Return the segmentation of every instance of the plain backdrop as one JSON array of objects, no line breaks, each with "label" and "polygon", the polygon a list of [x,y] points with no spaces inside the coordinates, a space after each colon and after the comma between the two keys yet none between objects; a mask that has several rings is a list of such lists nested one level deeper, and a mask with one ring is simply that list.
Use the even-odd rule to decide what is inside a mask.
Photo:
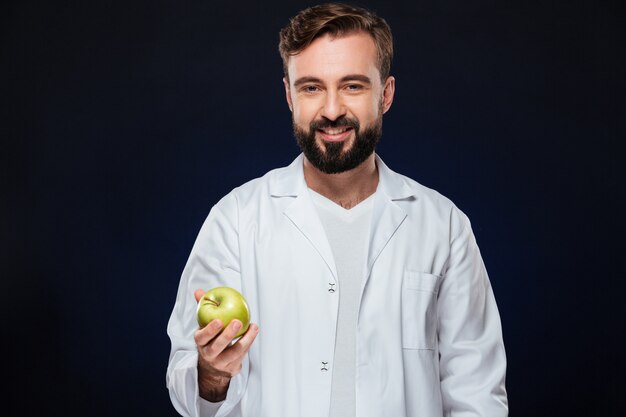
[{"label": "plain backdrop", "polygon": [[[202,222],[215,202],[237,185],[291,162],[299,152],[291,133],[291,117],[284,100],[281,62],[277,50],[278,32],[297,11],[313,3],[298,1],[68,1],[48,2],[27,0],[0,5],[1,136],[0,161],[2,340],[2,415],[175,416],[164,382],[170,345],[165,331],[181,273]],[[392,69],[397,81],[395,102],[386,117],[379,154],[390,167],[449,197],[470,217],[500,309],[508,360],[507,385],[512,416],[615,416],[623,412],[626,368],[624,357],[624,150],[626,16],[619,2],[423,0],[404,2],[375,0],[356,3],[373,9],[388,21],[394,33],[396,53]]]}]

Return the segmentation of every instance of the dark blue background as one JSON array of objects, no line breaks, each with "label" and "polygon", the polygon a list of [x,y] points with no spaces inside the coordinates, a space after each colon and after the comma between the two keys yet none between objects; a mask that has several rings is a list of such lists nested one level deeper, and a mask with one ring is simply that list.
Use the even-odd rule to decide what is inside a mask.
[{"label": "dark blue background", "polygon": [[[175,415],[164,383],[170,344],[165,332],[182,270],[197,233],[211,206],[232,188],[275,167],[287,165],[297,154],[281,80],[281,63],[277,50],[278,30],[308,2],[140,1],[116,2],[50,2],[22,1],[1,5],[2,137],[1,165],[2,297],[4,380],[10,388],[2,391],[4,415],[166,416]],[[499,303],[509,364],[507,382],[512,416],[612,416],[624,410],[623,305],[624,168],[625,64],[626,16],[616,2],[423,0],[414,2],[362,1],[389,21],[395,36],[396,55],[392,70],[397,80],[396,100],[384,123],[384,136],[378,151],[388,165],[451,198],[470,217]]]}]

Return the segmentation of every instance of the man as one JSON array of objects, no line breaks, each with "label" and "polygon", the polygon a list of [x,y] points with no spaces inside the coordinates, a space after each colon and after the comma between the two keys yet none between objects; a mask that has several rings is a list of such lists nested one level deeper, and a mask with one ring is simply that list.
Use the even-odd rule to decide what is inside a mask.
[{"label": "man", "polygon": [[[283,60],[286,99],[292,114],[295,137],[303,152],[290,166],[272,171],[233,190],[210,210],[184,270],[168,330],[172,346],[166,381],[174,405],[183,415],[238,416],[370,416],[415,417],[470,416],[498,417],[507,416],[507,399],[504,383],[506,362],[498,312],[490,284],[467,217],[442,195],[390,170],[374,152],[382,133],[382,118],[393,102],[395,81],[389,74],[393,51],[391,33],[386,22],[369,11],[340,4],[315,6],[298,13],[281,32],[279,49]],[[223,331],[218,320],[199,330],[195,318],[196,304],[205,289],[224,285],[240,290],[249,302],[253,322],[244,336],[231,343],[242,323],[234,321]]]}]

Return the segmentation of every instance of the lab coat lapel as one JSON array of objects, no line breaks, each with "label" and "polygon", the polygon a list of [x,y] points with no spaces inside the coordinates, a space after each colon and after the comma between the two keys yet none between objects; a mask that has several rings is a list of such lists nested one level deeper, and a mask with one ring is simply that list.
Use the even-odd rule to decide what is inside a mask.
[{"label": "lab coat lapel", "polygon": [[322,224],[308,190],[305,190],[300,193],[293,203],[284,210],[284,213],[298,229],[309,241],[322,258],[332,273],[336,281],[337,275],[334,258],[326,235]]},{"label": "lab coat lapel", "polygon": [[304,235],[324,261],[333,275],[334,279],[337,280],[337,275],[334,258],[326,235],[322,224],[310,195],[304,178],[303,167],[303,156],[301,153],[289,166],[279,172],[270,185],[270,194],[276,198],[292,198],[294,201],[285,208],[283,212],[300,232]]},{"label": "lab coat lapel", "polygon": [[406,212],[387,197],[383,195],[377,195],[372,215],[371,229],[368,253],[367,266],[367,273],[366,277],[368,277],[376,260],[395,232],[407,216]]},{"label": "lab coat lapel", "polygon": [[379,173],[379,183],[373,209],[368,253],[365,285],[370,275],[373,266],[377,258],[406,218],[407,214],[395,201],[415,198],[412,190],[400,176],[389,169],[377,155],[376,160]]},{"label": "lab coat lapel", "polygon": [[[301,233],[306,237],[325,262],[336,281],[337,275],[334,258],[324,229],[307,188],[303,172],[303,155],[301,154],[294,162],[277,176],[271,186],[271,195],[275,197],[285,197],[294,198],[293,202],[284,209],[284,213]],[[414,192],[407,184],[404,178],[388,168],[376,154],[376,161],[379,173],[379,183],[373,209],[370,238],[369,242],[365,285],[377,258],[405,219],[407,214],[395,201],[400,200],[415,199]]]}]

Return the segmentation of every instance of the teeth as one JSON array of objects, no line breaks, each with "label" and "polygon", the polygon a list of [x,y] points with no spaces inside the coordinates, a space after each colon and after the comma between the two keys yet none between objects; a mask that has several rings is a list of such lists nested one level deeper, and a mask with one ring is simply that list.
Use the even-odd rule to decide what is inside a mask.
[{"label": "teeth", "polygon": [[333,135],[341,134],[342,133],[349,129],[347,128],[343,128],[341,129],[324,129],[323,131],[328,134]]}]

